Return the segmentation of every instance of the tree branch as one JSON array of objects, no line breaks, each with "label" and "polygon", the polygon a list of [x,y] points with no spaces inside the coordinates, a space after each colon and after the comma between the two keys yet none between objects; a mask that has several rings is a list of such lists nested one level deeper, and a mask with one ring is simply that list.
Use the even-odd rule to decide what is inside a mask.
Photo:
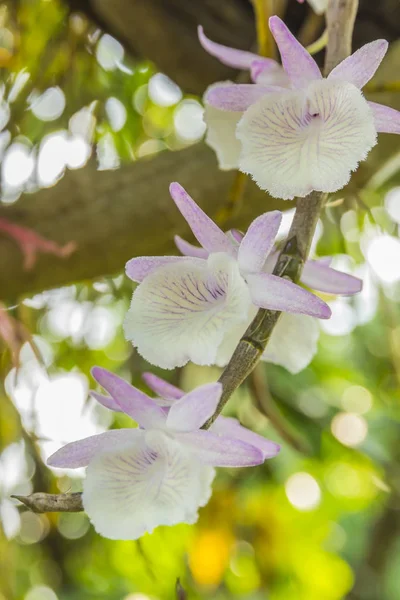
[{"label": "tree branch", "polygon": [[[224,370],[219,380],[223,386],[223,392],[216,411],[204,425],[203,429],[208,429],[219,415],[232,394],[255,368],[263,353],[281,314],[279,311],[260,309],[237,346],[230,361]],[[327,195],[319,192],[313,192],[306,197],[298,199],[294,218],[284,247],[280,254],[276,265],[273,274],[282,277],[286,277],[295,282],[299,280],[304,264],[307,259],[315,229],[324,203]],[[327,12],[328,42],[324,69],[326,74],[351,53],[351,41],[358,4],[358,0],[330,0]]]},{"label": "tree branch", "polygon": [[55,512],[78,512],[83,511],[82,499],[82,495],[80,492],[74,493],[54,494],[42,493],[32,493],[28,496],[13,495],[10,497],[17,499],[34,512],[38,513]]},{"label": "tree branch", "polygon": [[[189,231],[170,198],[168,188],[171,181],[176,180],[189,190],[203,209],[214,218],[225,205],[227,193],[235,177],[235,172],[218,172],[214,152],[202,143],[177,152],[164,152],[150,159],[143,159],[115,170],[98,171],[94,159],[83,169],[68,172],[56,186],[42,190],[33,199],[31,195],[25,195],[14,205],[0,205],[0,217],[21,227],[32,229],[42,237],[63,246],[72,240],[77,245],[73,255],[62,259],[49,255],[39,255],[34,268],[28,272],[24,270],[22,254],[14,241],[0,232],[0,300],[13,303],[20,296],[31,294],[47,289],[120,272],[127,260],[135,256],[177,253],[172,239],[175,234],[187,236]],[[227,228],[234,227],[244,228],[259,214],[265,210],[269,198],[249,179],[246,189],[246,201],[241,204],[240,210],[222,225]],[[282,208],[284,202],[270,199],[269,209]]]}]

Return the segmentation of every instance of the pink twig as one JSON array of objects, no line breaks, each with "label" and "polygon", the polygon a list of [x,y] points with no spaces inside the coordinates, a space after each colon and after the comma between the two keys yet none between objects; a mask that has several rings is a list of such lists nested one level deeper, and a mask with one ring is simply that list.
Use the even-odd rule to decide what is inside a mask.
[{"label": "pink twig", "polygon": [[24,259],[24,269],[29,270],[33,268],[37,259],[38,252],[53,254],[61,258],[65,258],[69,256],[75,251],[77,247],[76,243],[72,241],[63,246],[58,245],[56,242],[49,240],[41,236],[31,229],[14,224],[3,218],[0,218],[0,230],[7,234],[15,240],[21,249]]}]

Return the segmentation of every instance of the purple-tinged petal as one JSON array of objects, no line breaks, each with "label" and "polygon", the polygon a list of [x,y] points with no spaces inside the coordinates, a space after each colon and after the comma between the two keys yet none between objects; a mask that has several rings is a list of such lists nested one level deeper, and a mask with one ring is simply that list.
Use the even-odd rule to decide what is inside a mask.
[{"label": "purple-tinged petal", "polygon": [[[241,146],[236,137],[236,126],[242,115],[240,112],[224,111],[216,108],[205,102],[204,109],[203,120],[207,127],[206,132],[205,143],[215,151],[220,170],[227,170],[238,169]],[[216,87],[231,86],[232,81],[222,81],[214,84],[208,87],[204,95],[206,97],[210,90]]]},{"label": "purple-tinged petal", "polygon": [[170,184],[170,193],[177,207],[189,225],[194,235],[203,248],[210,252],[226,252],[231,255],[234,254],[233,246],[225,234],[206,214],[194,201],[179,183],[175,182]]},{"label": "purple-tinged petal", "polygon": [[331,311],[328,305],[321,299],[304,289],[290,281],[267,273],[260,273],[255,275],[251,274],[246,277],[253,303],[257,306],[263,308],[297,314],[304,314],[324,319],[328,319],[331,315]]},{"label": "purple-tinged petal", "polygon": [[183,522],[192,523],[197,520],[197,510],[209,500],[211,493],[211,483],[215,474],[214,469],[205,466],[173,439],[160,432],[144,432],[144,439],[125,449],[108,452],[97,457],[89,464],[84,482],[82,499],[84,508],[95,528],[101,535],[113,539],[137,539],[147,532],[151,533],[158,525],[173,525]]},{"label": "purple-tinged petal", "polygon": [[322,79],[320,70],[316,62],[303,46],[297,40],[279,17],[274,16],[269,19],[269,26],[272,34],[278,46],[282,61],[282,64],[294,87],[299,88],[303,87],[312,81]]},{"label": "purple-tinged petal", "polygon": [[174,438],[189,448],[203,464],[214,466],[227,467],[245,467],[258,465],[265,461],[264,453],[258,448],[246,442],[227,436],[220,436],[210,431],[203,430],[199,430],[195,432],[185,433],[175,433]]},{"label": "purple-tinged petal", "polygon": [[143,428],[148,429],[155,427],[162,427],[165,423],[165,414],[161,407],[156,404],[153,399],[134,387],[124,380],[112,373],[99,367],[94,367],[91,372],[96,381],[111,395],[125,413],[130,416]]},{"label": "purple-tinged petal", "polygon": [[251,77],[253,82],[263,85],[270,85],[284,87],[290,87],[290,79],[280,64],[274,60],[266,58],[262,58],[254,61],[251,65]]},{"label": "purple-tinged petal", "polygon": [[353,84],[324,80],[310,83],[307,90],[288,90],[284,93],[266,95],[244,113],[236,128],[236,134],[242,145],[239,167],[241,171],[250,174],[259,186],[276,198],[291,199],[296,196],[305,196],[313,190],[328,192],[333,192],[343,187],[350,179],[351,171],[356,170],[360,161],[365,159],[371,148],[376,144],[377,136],[372,112],[361,92]]},{"label": "purple-tinged petal", "polygon": [[108,396],[98,393],[94,391],[90,391],[90,395],[98,402],[105,407],[113,411],[118,412],[123,412],[121,408],[117,402],[110,396]]},{"label": "purple-tinged petal", "polygon": [[244,237],[244,233],[236,229],[232,229],[228,232],[232,237],[233,239],[240,244]]},{"label": "purple-tinged petal", "polygon": [[139,257],[129,260],[126,264],[125,270],[128,277],[132,280],[139,283],[146,277],[159,268],[168,264],[185,261],[188,258],[179,256],[159,256],[154,257]]},{"label": "purple-tinged petal", "polygon": [[379,39],[367,44],[366,44],[350,56],[337,65],[329,74],[328,79],[342,81],[351,83],[360,89],[372,78],[378,68],[388,49],[388,42],[383,39]]},{"label": "purple-tinged petal", "polygon": [[305,264],[301,278],[302,283],[313,289],[323,292],[341,295],[352,295],[358,293],[362,290],[362,280],[349,274],[338,271],[322,264],[318,261],[309,260]]},{"label": "purple-tinged petal", "polygon": [[248,84],[233,84],[231,85],[223,85],[219,86],[215,85],[210,87],[204,98],[205,103],[210,105],[215,108],[223,111],[238,112],[243,112],[265,95],[272,93],[281,92],[286,89],[279,86],[270,85]]},{"label": "purple-tinged petal", "polygon": [[215,42],[209,39],[205,34],[202,26],[198,26],[198,35],[200,43],[207,53],[218,59],[221,63],[234,68],[242,70],[246,70],[250,68],[252,62],[260,57],[256,54],[238,49],[231,48]]},{"label": "purple-tinged petal", "polygon": [[261,358],[262,361],[269,362],[279,365],[287,369],[290,373],[295,374],[306,368],[313,358],[317,351],[318,341],[320,334],[320,327],[318,319],[305,315],[283,313],[274,329],[265,350]]},{"label": "purple-tinged petal", "polygon": [[377,103],[371,102],[367,102],[372,111],[375,125],[377,131],[383,133],[387,133],[400,134],[400,112],[394,109],[384,105]]},{"label": "purple-tinged petal", "polygon": [[177,401],[172,405],[167,418],[167,428],[177,431],[187,432],[199,429],[214,413],[216,409],[222,393],[222,384],[218,382],[203,385],[190,392]]},{"label": "purple-tinged petal", "polygon": [[210,431],[221,436],[225,436],[248,443],[260,449],[263,453],[265,459],[274,457],[278,454],[280,447],[278,444],[265,438],[242,426],[238,420],[234,418],[219,416],[211,427]]},{"label": "purple-tinged petal", "polygon": [[176,246],[181,253],[185,256],[194,257],[203,259],[207,259],[209,254],[205,249],[196,246],[188,242],[179,236],[175,234],[174,241]]},{"label": "purple-tinged petal", "polygon": [[87,466],[95,456],[102,453],[116,450],[134,445],[143,434],[143,430],[137,429],[121,429],[117,430],[112,430],[77,441],[69,443],[58,450],[48,458],[47,463],[50,467],[65,468],[78,468]]},{"label": "purple-tinged petal", "polygon": [[155,365],[169,369],[184,365],[190,360],[196,364],[205,365],[214,364],[218,347],[227,331],[237,324],[246,320],[251,301],[247,286],[239,271],[237,261],[225,253],[212,253],[202,266],[177,264],[168,265],[146,278],[134,291],[130,308],[125,319],[124,328],[126,338],[130,340],[144,358]]},{"label": "purple-tinged petal", "polygon": [[266,259],[273,247],[275,239],[279,229],[283,214],[279,211],[271,211],[260,216],[253,221],[249,227],[240,245],[238,253],[238,261],[239,267],[242,273],[258,273],[263,269]]},{"label": "purple-tinged petal", "polygon": [[331,265],[333,258],[330,256],[326,256],[319,258],[315,261],[322,265],[328,267]]},{"label": "purple-tinged petal", "polygon": [[158,396],[164,399],[172,401],[178,400],[185,395],[184,391],[166,381],[150,372],[145,372],[142,374],[142,378],[148,387]]}]

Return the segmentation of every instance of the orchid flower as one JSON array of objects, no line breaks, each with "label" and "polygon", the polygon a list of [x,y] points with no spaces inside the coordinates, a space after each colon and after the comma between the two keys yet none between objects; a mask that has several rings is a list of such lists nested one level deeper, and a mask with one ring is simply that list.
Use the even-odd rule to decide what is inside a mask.
[{"label": "orchid flower", "polygon": [[237,327],[246,324],[255,307],[311,316],[325,319],[330,317],[331,312],[327,304],[313,294],[288,280],[263,271],[263,267],[272,249],[281,220],[280,211],[268,212],[255,219],[239,244],[219,228],[201,209],[177,182],[170,185],[171,196],[202,247],[192,256],[141,257],[130,260],[126,266],[126,275],[139,284],[134,292],[131,304],[124,323],[125,334],[144,358],[153,364],[168,369],[184,365],[190,360],[199,365],[216,364],[219,349],[225,338]]},{"label": "orchid flower", "polygon": [[[284,313],[274,329],[261,359],[284,367],[294,375],[308,366],[316,352],[320,331],[318,320],[306,315]],[[317,260],[308,260],[304,267],[301,278],[301,282],[309,287],[321,292],[337,295],[354,295],[362,290],[362,281],[354,276],[338,271],[330,267],[331,257],[325,257]],[[228,363],[238,343],[257,312],[257,307],[253,306],[249,313],[248,321],[235,326],[224,339],[218,350],[215,364],[222,367]],[[205,250],[189,243],[179,236],[175,236],[176,245],[183,255],[207,259],[209,253]],[[278,252],[275,248],[270,254],[263,266],[263,272],[272,273],[278,257]],[[230,232],[232,240],[239,246],[244,235],[235,230]]]},{"label": "orchid flower", "polygon": [[60,468],[87,467],[82,496],[84,508],[98,533],[112,539],[136,539],[160,525],[172,525],[183,522],[194,523],[198,517],[198,509],[208,502],[215,473],[214,467],[245,467],[259,465],[279,452],[278,445],[242,427],[236,420],[218,417],[210,431],[202,430],[202,426],[215,411],[222,392],[222,385],[218,383],[205,384],[186,394],[151,374],[147,374],[146,381],[155,388],[161,399],[153,399],[105,369],[95,367],[91,373],[110,396],[91,392],[94,398],[109,409],[127,414],[138,424],[139,428],[113,430],[67,444],[51,456],[47,462],[49,466]]},{"label": "orchid flower", "polygon": [[[224,86],[231,88],[234,84],[230,81],[222,81],[208,87],[204,95],[204,102],[205,106],[203,118],[207,127],[205,141],[216,153],[220,169],[223,170],[238,169],[241,145],[236,136],[236,127],[242,115],[242,112],[225,110],[221,110],[208,103],[207,97],[214,89],[218,89]],[[205,50],[224,64],[237,69],[249,71],[252,81],[262,87],[263,92],[272,91],[281,87],[289,87],[290,81],[281,65],[276,61],[270,58],[265,58],[250,52],[232,48],[214,42],[205,35],[203,28],[199,26],[198,31],[199,41]],[[254,86],[247,85],[248,90],[254,90]]]},{"label": "orchid flower", "polygon": [[281,19],[275,16],[269,19],[270,29],[280,51],[283,67],[290,80],[292,89],[266,90],[260,85],[246,85],[216,86],[207,94],[207,102],[216,109],[243,113],[236,128],[236,136],[241,144],[239,163],[240,170],[251,175],[260,187],[276,197],[291,199],[296,196],[305,196],[314,190],[324,192],[335,192],[348,183],[351,174],[376,143],[377,132],[400,133],[400,112],[385,106],[367,101],[360,90],[371,79],[387,51],[388,43],[384,40],[377,40],[365,45],[334,68],[327,78],[323,78],[319,68],[313,58],[291,33]]}]

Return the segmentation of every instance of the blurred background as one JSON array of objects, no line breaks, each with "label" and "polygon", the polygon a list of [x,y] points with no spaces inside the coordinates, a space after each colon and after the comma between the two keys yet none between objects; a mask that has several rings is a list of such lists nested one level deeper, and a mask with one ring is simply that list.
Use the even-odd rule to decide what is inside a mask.
[{"label": "blurred background", "polygon": [[[256,39],[252,7],[248,0],[224,0],[218,4],[205,0],[126,0],[104,1],[16,0],[0,3],[0,148],[1,170],[0,231],[0,600],[162,600],[171,598],[264,600],[398,600],[400,596],[400,238],[400,139],[385,134],[347,188],[327,205],[315,235],[313,254],[334,256],[333,266],[364,278],[364,291],[354,299],[325,297],[333,310],[332,320],[322,322],[318,354],[308,368],[296,376],[275,365],[261,364],[227,405],[226,414],[238,417],[244,425],[282,444],[280,455],[259,468],[220,470],[214,485],[214,495],[195,526],[162,527],[137,542],[114,542],[97,536],[83,513],[38,515],[20,508],[10,494],[80,491],[84,472],[48,469],[44,460],[62,444],[113,428],[129,426],[128,419],[88,400],[92,365],[107,367],[142,388],[141,373],[150,368],[124,339],[121,326],[133,288],[123,275],[124,262],[133,255],[172,252],[172,234],[186,232],[168,197],[168,182],[177,179],[227,229],[232,223],[242,229],[263,210],[277,207],[286,212],[280,235],[287,233],[293,211],[292,203],[267,199],[247,181],[241,202],[232,207],[237,175],[218,171],[213,153],[204,146],[201,96],[207,85],[218,79],[234,78],[238,75],[206,55],[197,42],[194,28],[201,22],[212,40],[249,49]],[[355,33],[355,47],[381,36],[391,41],[390,53],[367,91],[368,97],[400,109],[398,70],[400,55],[400,8],[397,1],[376,3],[362,0]],[[316,16],[308,5],[276,0],[276,9],[307,44],[323,32],[323,16]],[[151,369],[187,390],[218,377],[219,370],[189,366],[172,373]]]}]

